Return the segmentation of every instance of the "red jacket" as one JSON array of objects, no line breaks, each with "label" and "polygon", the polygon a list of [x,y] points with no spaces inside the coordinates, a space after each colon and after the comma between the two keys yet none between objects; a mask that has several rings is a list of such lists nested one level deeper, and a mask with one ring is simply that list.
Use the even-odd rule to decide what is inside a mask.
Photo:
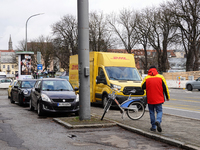
[{"label": "red jacket", "polygon": [[157,68],[151,68],[150,70],[149,68],[148,74],[144,79],[141,86],[142,86],[142,89],[146,89],[147,101],[148,104],[159,104],[164,103],[165,99],[164,94],[166,97],[166,99],[170,99],[169,91],[165,80],[163,76],[159,74],[158,73],[156,69]]}]

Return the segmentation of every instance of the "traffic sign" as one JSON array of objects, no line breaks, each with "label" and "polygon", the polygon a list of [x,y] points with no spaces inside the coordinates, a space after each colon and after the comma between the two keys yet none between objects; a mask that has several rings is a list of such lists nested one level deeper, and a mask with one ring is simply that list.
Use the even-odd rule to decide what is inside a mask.
[{"label": "traffic sign", "polygon": [[38,70],[42,70],[43,68],[42,64],[38,64],[37,67]]}]

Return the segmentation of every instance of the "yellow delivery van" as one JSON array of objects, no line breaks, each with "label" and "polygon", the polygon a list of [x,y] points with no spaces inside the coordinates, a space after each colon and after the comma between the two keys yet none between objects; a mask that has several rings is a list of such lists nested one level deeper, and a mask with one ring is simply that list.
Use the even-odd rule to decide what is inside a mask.
[{"label": "yellow delivery van", "polygon": [[[98,52],[91,52],[89,53],[90,67],[90,99],[91,103],[102,103],[103,107],[104,107],[108,98],[108,95],[111,89],[108,85],[115,87],[117,87],[121,91],[123,92],[118,93],[117,97],[116,97],[119,102],[121,103],[127,99],[129,95],[129,91],[133,90],[136,92],[131,96],[136,97],[144,97],[146,93],[141,89],[141,85],[142,79],[135,65],[135,61],[134,56],[133,54],[118,53]],[[78,55],[77,55],[70,56],[69,79],[69,81],[72,85],[74,87],[72,88],[79,87],[78,59]],[[104,80],[105,82],[98,84],[96,84],[96,77],[98,76]]]}]

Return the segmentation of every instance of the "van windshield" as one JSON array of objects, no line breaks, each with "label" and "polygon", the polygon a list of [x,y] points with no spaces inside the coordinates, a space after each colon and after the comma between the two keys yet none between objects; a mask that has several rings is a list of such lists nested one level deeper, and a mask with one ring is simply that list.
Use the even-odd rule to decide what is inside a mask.
[{"label": "van windshield", "polygon": [[105,67],[105,69],[110,80],[120,80],[135,81],[141,81],[141,78],[136,68],[124,67]]}]

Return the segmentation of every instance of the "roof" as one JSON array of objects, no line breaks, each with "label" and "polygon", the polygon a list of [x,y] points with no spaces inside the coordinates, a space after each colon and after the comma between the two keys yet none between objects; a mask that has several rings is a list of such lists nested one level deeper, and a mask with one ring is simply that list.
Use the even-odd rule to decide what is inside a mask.
[{"label": "roof", "polygon": [[42,80],[46,81],[51,80],[65,80],[67,79],[59,78],[42,78],[37,80]]},{"label": "roof", "polygon": [[36,81],[38,79],[19,79],[16,81]]},{"label": "roof", "polygon": [[0,50],[0,52],[16,52],[13,50]]},{"label": "roof", "polygon": [[[145,55],[144,50],[145,49],[132,49],[131,52],[133,54],[136,56],[144,56]],[[114,52],[117,53],[115,52],[120,53],[126,53],[128,52],[124,49],[108,49],[108,52]],[[167,50],[168,53],[170,53],[171,57],[176,57],[175,52],[174,54],[174,50]],[[151,53],[156,53],[156,50],[147,50],[145,51],[150,52],[151,57],[153,54]]]}]

